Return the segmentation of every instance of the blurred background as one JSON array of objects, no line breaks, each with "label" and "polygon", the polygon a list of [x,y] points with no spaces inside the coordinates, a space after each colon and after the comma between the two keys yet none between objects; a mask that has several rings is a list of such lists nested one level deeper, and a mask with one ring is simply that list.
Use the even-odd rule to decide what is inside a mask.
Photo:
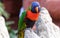
[{"label": "blurred background", "polygon": [[[16,37],[17,35],[18,22],[20,9],[22,7],[23,3],[22,1],[24,0],[0,0],[0,5],[1,3],[0,7],[1,7],[3,11],[2,14],[3,12],[3,17],[4,17],[6,21],[6,25],[10,34],[10,37],[13,38],[18,38]],[[43,7],[47,8],[52,18],[54,23],[60,27],[60,0],[37,0],[41,5],[41,7]],[[34,1],[36,0],[32,0],[28,3],[27,4],[27,5],[24,6],[28,7],[26,6],[29,5],[29,3],[33,2]],[[26,1],[25,0],[25,2],[26,2]]]},{"label": "blurred background", "polygon": [[[21,1],[19,0],[0,0],[0,8],[1,6],[0,12],[3,14],[1,15],[5,18],[6,24],[7,27],[10,35],[10,38],[17,38],[17,32],[18,24],[18,20],[19,10],[22,5],[22,2],[21,4],[22,0]],[[1,11],[2,11],[3,12],[1,12]]]}]

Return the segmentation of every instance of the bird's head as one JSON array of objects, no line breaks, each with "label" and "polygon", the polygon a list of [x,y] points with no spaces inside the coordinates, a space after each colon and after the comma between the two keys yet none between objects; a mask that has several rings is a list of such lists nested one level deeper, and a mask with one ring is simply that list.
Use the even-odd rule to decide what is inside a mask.
[{"label": "bird's head", "polygon": [[31,9],[32,12],[35,13],[39,13],[40,11],[40,4],[37,2],[32,2]]}]

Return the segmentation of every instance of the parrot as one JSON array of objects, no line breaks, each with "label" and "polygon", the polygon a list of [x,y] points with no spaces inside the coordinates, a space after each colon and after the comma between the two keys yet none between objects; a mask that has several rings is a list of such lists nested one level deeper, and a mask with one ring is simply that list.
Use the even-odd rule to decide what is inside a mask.
[{"label": "parrot", "polygon": [[24,38],[24,29],[31,27],[32,28],[36,21],[37,19],[38,21],[38,17],[40,12],[40,6],[39,2],[32,2],[30,9],[26,10],[24,10],[24,11],[19,19],[18,26],[18,38]]}]

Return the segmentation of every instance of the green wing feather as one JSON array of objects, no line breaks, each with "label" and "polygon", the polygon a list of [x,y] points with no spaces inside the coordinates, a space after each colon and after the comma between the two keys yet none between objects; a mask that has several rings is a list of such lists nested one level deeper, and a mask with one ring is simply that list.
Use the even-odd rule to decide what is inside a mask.
[{"label": "green wing feather", "polygon": [[[24,19],[26,15],[26,11],[24,11],[19,19],[18,26],[18,38],[24,38],[24,29],[26,28],[26,24],[24,23]],[[27,10],[32,10],[30,8]]]},{"label": "green wing feather", "polygon": [[24,18],[26,14],[26,11],[24,11],[19,19],[18,26],[18,30],[23,30],[26,26],[26,24],[24,22]]}]

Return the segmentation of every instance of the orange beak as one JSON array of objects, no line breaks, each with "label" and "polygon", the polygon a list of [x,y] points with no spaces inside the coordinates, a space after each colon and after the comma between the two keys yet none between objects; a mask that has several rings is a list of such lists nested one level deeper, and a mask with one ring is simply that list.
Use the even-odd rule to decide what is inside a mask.
[{"label": "orange beak", "polygon": [[38,14],[38,7],[35,8],[35,9]]}]

